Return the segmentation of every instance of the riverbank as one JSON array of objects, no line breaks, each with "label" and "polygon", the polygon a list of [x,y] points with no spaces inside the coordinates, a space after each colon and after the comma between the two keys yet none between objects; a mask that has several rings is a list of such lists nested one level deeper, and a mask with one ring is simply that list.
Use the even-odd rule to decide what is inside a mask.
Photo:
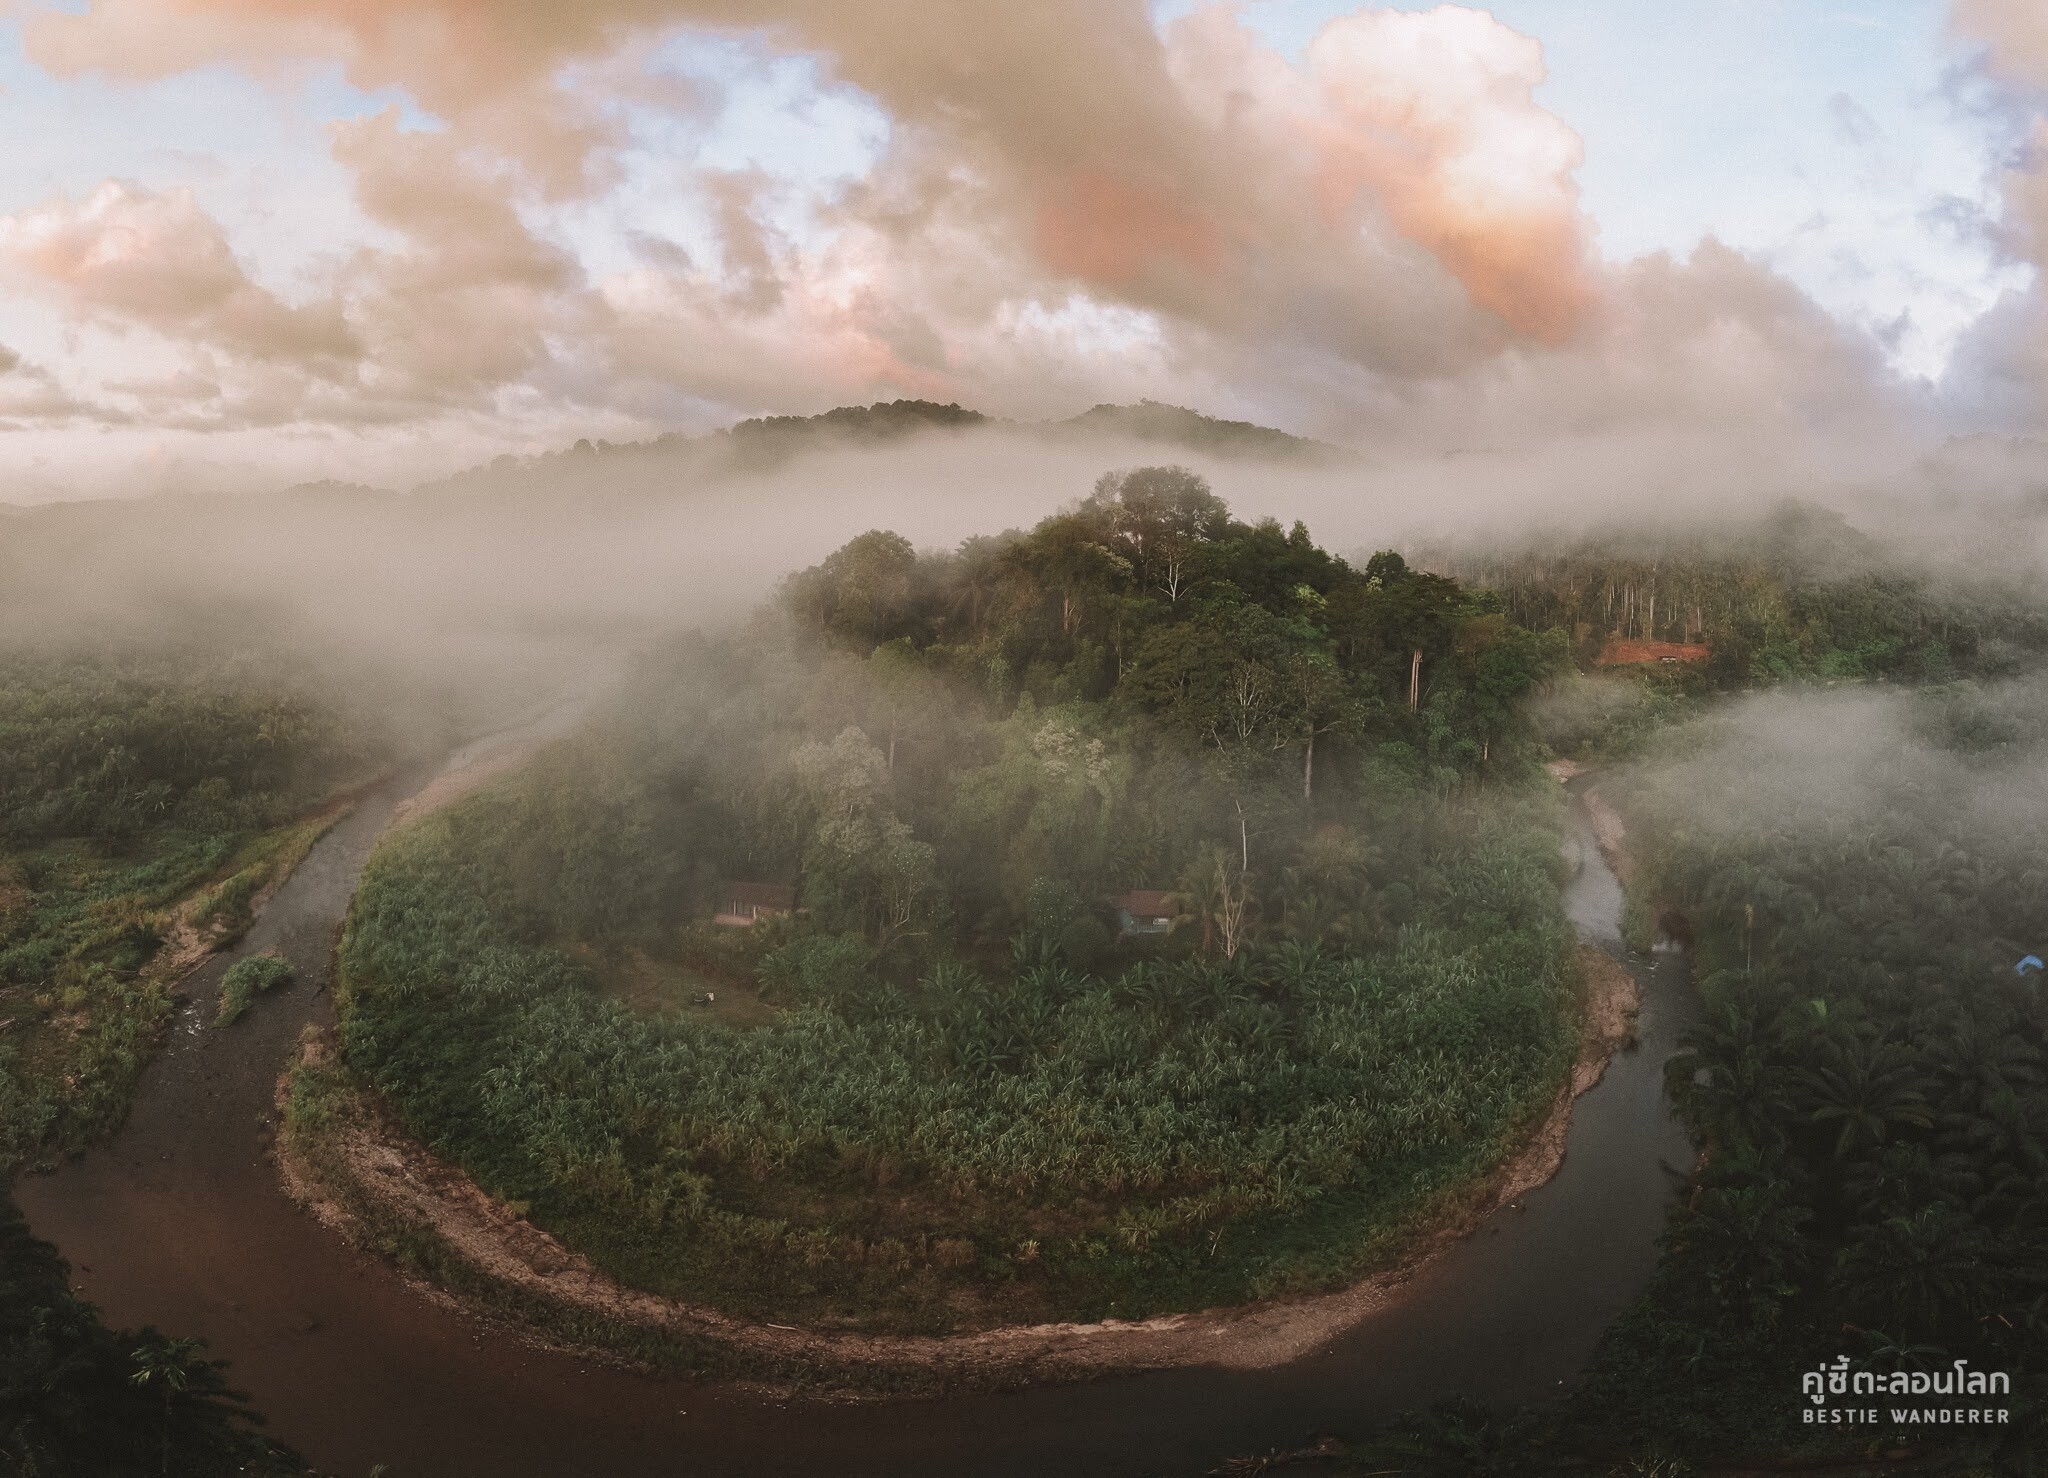
[{"label": "riverbank", "polygon": [[1140,1320],[1019,1325],[945,1335],[885,1335],[807,1329],[732,1317],[711,1307],[628,1288],[485,1192],[465,1174],[407,1137],[384,1106],[354,1086],[339,1069],[329,1033],[309,1032],[278,1090],[280,1175],[290,1196],[355,1246],[394,1261],[417,1281],[478,1316],[563,1348],[641,1366],[738,1374],[782,1388],[807,1387],[865,1396],[1018,1386],[1196,1364],[1242,1370],[1268,1370],[1297,1360],[1399,1301],[1415,1277],[1488,1218],[1553,1179],[1562,1164],[1575,1101],[1599,1082],[1616,1051],[1633,1042],[1641,989],[1627,968],[1602,948],[1578,948],[1580,1044],[1569,1078],[1518,1150],[1489,1175],[1430,1200],[1398,1231],[1400,1251],[1387,1268],[1334,1291]]},{"label": "riverbank", "polygon": [[[130,1110],[138,1081],[189,994],[192,975],[243,938],[263,908],[319,841],[387,776],[349,783],[298,818],[250,836],[215,866],[180,856],[185,846],[113,861],[69,853],[52,866],[40,932],[32,890],[11,881],[19,867],[0,854],[0,939],[21,956],[41,951],[61,956],[46,984],[0,989],[0,1034],[13,1050],[0,1079],[0,1171],[74,1155],[115,1132]],[[129,975],[78,963],[133,952],[140,943],[151,947]],[[17,911],[28,924],[8,934]]]},{"label": "riverbank", "polygon": [[[1690,1162],[1692,1149],[1662,1096],[1662,1066],[1695,1009],[1683,955],[1646,957],[1639,1047],[1617,1051],[1600,1081],[1575,1103],[1559,1173],[1433,1256],[1374,1314],[1278,1369],[1179,1369],[922,1404],[816,1401],[766,1395],[752,1384],[653,1377],[515,1336],[421,1290],[388,1260],[355,1251],[285,1196],[267,1142],[277,1075],[305,1025],[324,1022],[332,943],[372,843],[424,775],[374,795],[323,839],[259,919],[242,951],[284,948],[300,977],[229,1032],[176,1032],[142,1084],[137,1110],[113,1144],[17,1187],[31,1225],[70,1259],[78,1286],[114,1323],[198,1333],[276,1430],[325,1472],[362,1472],[382,1463],[398,1478],[549,1478],[587,1470],[625,1478],[667,1476],[684,1452],[698,1478],[750,1478],[764,1471],[830,1471],[848,1478],[1038,1478],[1053,1470],[1077,1478],[1203,1472],[1224,1453],[1268,1450],[1453,1397],[1503,1404],[1542,1399],[1581,1369],[1600,1335],[1649,1279],[1674,1182],[1665,1166]],[[1592,854],[1567,885],[1567,908],[1585,939],[1618,939],[1620,899],[1576,808],[1567,817],[1575,854]]]},{"label": "riverbank", "polygon": [[[509,1317],[528,1327],[524,1332],[566,1348],[644,1366],[742,1374],[787,1388],[823,1386],[847,1394],[906,1394],[1015,1386],[1196,1364],[1243,1370],[1270,1369],[1300,1358],[1396,1301],[1415,1275],[1489,1216],[1551,1180],[1562,1164],[1573,1102],[1601,1079],[1615,1051],[1631,1040],[1640,991],[1629,971],[1601,950],[1582,948],[1584,1037],[1570,1080],[1521,1150],[1485,1182],[1429,1209],[1397,1265],[1331,1293],[1142,1320],[1032,1325],[940,1336],[889,1336],[817,1331],[736,1319],[710,1308],[626,1287],[483,1191],[467,1175],[406,1137],[386,1110],[336,1072],[330,1034],[310,1033],[279,1088],[278,1166],[286,1191],[313,1216],[361,1249],[390,1257],[474,1314],[502,1325]],[[607,1338],[591,1340],[592,1323],[618,1326]]]}]

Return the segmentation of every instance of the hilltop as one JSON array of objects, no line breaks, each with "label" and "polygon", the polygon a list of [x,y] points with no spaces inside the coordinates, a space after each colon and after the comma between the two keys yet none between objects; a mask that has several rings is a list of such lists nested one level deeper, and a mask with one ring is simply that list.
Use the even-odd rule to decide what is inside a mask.
[{"label": "hilltop", "polygon": [[672,433],[638,443],[580,440],[566,450],[523,457],[505,455],[416,489],[421,494],[532,490],[586,480],[594,474],[663,472],[701,479],[769,471],[803,455],[832,448],[885,446],[924,436],[1020,435],[1052,444],[1135,441],[1211,456],[1334,462],[1351,456],[1344,449],[1253,423],[1220,419],[1190,409],[1147,400],[1133,405],[1101,404],[1070,418],[1044,422],[1015,421],[954,405],[916,399],[837,408],[817,415],[757,417],[702,435]]}]

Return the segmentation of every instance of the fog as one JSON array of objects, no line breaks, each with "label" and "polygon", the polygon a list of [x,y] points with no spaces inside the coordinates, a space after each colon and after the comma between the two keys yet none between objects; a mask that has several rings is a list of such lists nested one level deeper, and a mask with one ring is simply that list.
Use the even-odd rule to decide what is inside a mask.
[{"label": "fog", "polygon": [[2036,846],[2048,821],[2048,678],[2032,675],[2003,682],[1961,684],[1931,692],[1884,688],[1797,688],[1747,695],[1673,734],[1668,744],[1633,768],[1636,782],[1653,781],[1668,800],[1682,800],[1688,824],[1710,838],[1734,839],[1792,832],[1838,834],[1872,826],[1897,827],[1911,815],[1938,817],[1947,832],[2005,846]]},{"label": "fog", "polygon": [[215,638],[235,631],[389,669],[423,685],[531,694],[667,630],[736,619],[757,606],[780,580],[869,528],[892,528],[928,549],[1029,524],[1080,498],[1106,470],[1175,461],[1201,472],[1240,517],[1304,521],[1320,544],[1351,556],[1380,547],[1463,549],[1561,545],[1579,539],[1710,539],[1743,531],[1789,498],[1840,511],[1902,568],[2030,581],[2043,568],[2042,449],[2024,442],[1846,445],[1767,437],[1696,444],[1624,435],[1563,438],[1537,451],[1359,454],[1212,430],[1204,443],[990,422],[866,441],[796,427],[763,456],[735,456],[688,441],[508,462],[405,493],[326,483],[261,495],[182,494],[11,510],[0,522],[0,616],[10,645],[161,637],[186,627]]}]

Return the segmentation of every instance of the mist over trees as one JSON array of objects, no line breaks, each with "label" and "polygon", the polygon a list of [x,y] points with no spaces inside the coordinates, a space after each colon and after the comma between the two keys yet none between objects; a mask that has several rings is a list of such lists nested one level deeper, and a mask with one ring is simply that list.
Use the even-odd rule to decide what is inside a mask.
[{"label": "mist over trees", "polygon": [[[1327,1281],[1386,1253],[1419,1203],[1486,1174],[1555,1091],[1572,1053],[1570,936],[1557,903],[1556,801],[1517,715],[1520,701],[1562,663],[1561,644],[1518,627],[1485,598],[1384,553],[1359,570],[1278,524],[1238,522],[1194,473],[1155,467],[1104,478],[1088,498],[1034,527],[928,555],[886,530],[862,534],[787,584],[745,629],[650,652],[590,734],[379,857],[343,943],[345,1061],[424,1137],[629,1281],[762,1314],[926,1328],[1184,1307]],[[795,911],[735,931],[710,924],[734,878],[791,888]],[[1133,932],[1120,899],[1134,888],[1160,901],[1169,927]],[[691,978],[750,1013],[731,1020],[681,1004]]]},{"label": "mist over trees", "polygon": [[1447,567],[1495,592],[1517,621],[1569,635],[1576,656],[1592,663],[1611,639],[1704,644],[1711,649],[1704,671],[1721,687],[1799,679],[1922,682],[2015,672],[2048,654],[2048,614],[2027,588],[2028,576],[2001,562],[1921,559],[1909,545],[1863,533],[1837,511],[1790,502],[1760,520],[1718,522],[1690,530],[1628,531],[1570,539],[1536,537],[1489,551],[1481,540],[1454,546],[1441,556]]},{"label": "mist over trees", "polygon": [[[809,423],[767,424],[720,451],[760,480],[745,497],[648,483],[596,500],[621,468],[666,476],[660,456],[594,447],[420,495],[305,489],[254,513],[218,564],[140,579],[182,527],[203,548],[243,513],[196,501],[109,536],[105,510],[52,510],[0,547],[0,1016],[0,1157],[60,1154],[116,1124],[172,998],[150,971],[182,905],[229,930],[277,859],[265,849],[338,787],[547,690],[591,652],[639,647],[631,675],[588,733],[379,858],[345,943],[347,1063],[424,1139],[625,1279],[755,1313],[920,1328],[1188,1307],[1331,1283],[1381,1257],[1420,1204],[1483,1177],[1549,1096],[1569,1054],[1568,934],[1556,911],[1555,796],[1535,767],[1555,752],[1638,762],[1602,785],[1632,819],[1639,924],[1663,917],[1696,943],[1708,1009],[1671,1083],[1708,1156],[1675,1216],[1657,1285],[1613,1332],[1563,1422],[1581,1438],[1652,1453],[1775,1452],[1801,1435],[1750,1423],[1800,1371],[1843,1352],[1883,1368],[2038,1361],[2047,1286],[2041,980],[2012,966],[2043,947],[2035,837],[2048,815],[2037,668],[2048,619],[2006,566],[1948,564],[1808,506],[1733,525],[1333,555],[1296,524],[1238,516],[1188,467],[1136,466],[1028,527],[926,547],[984,499],[936,492],[985,426],[890,407],[836,423],[870,452],[812,461]],[[801,524],[813,559],[743,621],[672,634],[767,590],[759,531],[770,517]],[[791,892],[796,912],[735,933],[707,922],[735,880]],[[1598,671],[1615,639],[1705,645],[1707,661]],[[916,493],[880,528],[848,490],[896,476]],[[1157,898],[1166,932],[1127,933],[1120,897]],[[300,540],[352,580],[278,565]],[[188,1347],[160,1369],[215,1391]]]},{"label": "mist over trees", "polygon": [[173,936],[227,940],[247,926],[252,898],[295,857],[290,830],[324,801],[388,767],[403,747],[402,729],[372,716],[277,651],[232,650],[171,640],[153,645],[76,649],[0,648],[0,1021],[0,1170],[80,1147],[119,1124],[157,1033],[176,1004],[176,978],[159,964]]}]

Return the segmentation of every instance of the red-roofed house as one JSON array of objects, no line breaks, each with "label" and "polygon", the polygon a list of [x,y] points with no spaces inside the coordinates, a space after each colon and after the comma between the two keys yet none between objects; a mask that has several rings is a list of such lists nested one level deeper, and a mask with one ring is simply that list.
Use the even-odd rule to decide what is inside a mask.
[{"label": "red-roofed house", "polygon": [[1121,935],[1165,934],[1170,931],[1177,911],[1172,893],[1160,890],[1136,889],[1108,900],[1117,912]]}]

